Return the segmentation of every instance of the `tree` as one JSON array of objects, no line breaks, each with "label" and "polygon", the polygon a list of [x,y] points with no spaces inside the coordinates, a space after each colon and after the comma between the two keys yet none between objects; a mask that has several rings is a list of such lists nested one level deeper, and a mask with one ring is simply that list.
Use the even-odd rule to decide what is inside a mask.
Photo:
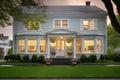
[{"label": "tree", "polygon": [[[45,14],[46,8],[42,1],[43,0],[0,0],[0,24],[3,28],[7,23],[8,25],[11,24],[11,16],[17,19],[18,20],[26,21],[23,23],[27,24],[29,21],[34,19],[34,21],[37,21],[35,22],[40,23],[45,22],[46,15]],[[37,16],[38,17],[39,16],[35,15],[37,17],[33,18],[33,15],[24,15],[26,14],[23,15],[22,13],[21,6],[33,6],[37,8],[38,7],[42,8],[41,9],[41,15],[38,20]],[[36,25],[33,25],[34,28]]]},{"label": "tree", "polygon": [[113,1],[116,6],[117,6],[118,14],[120,14],[120,0],[101,0],[104,4],[108,12],[109,18],[110,16],[111,23],[114,29],[119,33],[120,33],[120,25],[117,20],[117,19],[113,10],[113,6],[111,1]]}]

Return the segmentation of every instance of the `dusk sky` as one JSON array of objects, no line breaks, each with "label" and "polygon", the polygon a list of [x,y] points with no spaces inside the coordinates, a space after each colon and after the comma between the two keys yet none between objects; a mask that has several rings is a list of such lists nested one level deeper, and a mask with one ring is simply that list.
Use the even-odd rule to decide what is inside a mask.
[{"label": "dusk sky", "polygon": [[[43,0],[46,5],[85,5],[85,2],[87,1],[91,1],[91,5],[95,5],[101,8],[102,10],[103,8],[106,12],[106,10],[103,3],[100,1],[102,0]],[[0,35],[2,32],[5,36],[9,36],[9,40],[10,38],[12,41],[13,37],[12,39],[13,35],[12,37],[13,33],[13,27],[11,26],[3,28],[0,27]],[[114,5],[114,10],[116,13],[116,9]],[[109,24],[109,20],[108,18],[108,22]]]}]

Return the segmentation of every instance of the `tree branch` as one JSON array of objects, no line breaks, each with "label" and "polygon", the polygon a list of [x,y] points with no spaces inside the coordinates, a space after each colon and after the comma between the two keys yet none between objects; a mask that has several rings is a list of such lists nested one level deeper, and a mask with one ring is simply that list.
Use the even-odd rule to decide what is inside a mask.
[{"label": "tree branch", "polygon": [[112,25],[115,30],[119,33],[120,33],[120,26],[117,20],[113,10],[113,6],[111,2],[111,0],[101,0],[104,4],[108,12],[111,22]]}]

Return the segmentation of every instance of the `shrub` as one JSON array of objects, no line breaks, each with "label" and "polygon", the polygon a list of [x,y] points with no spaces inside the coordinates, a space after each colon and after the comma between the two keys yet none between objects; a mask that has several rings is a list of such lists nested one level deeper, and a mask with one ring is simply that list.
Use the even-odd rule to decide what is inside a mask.
[{"label": "shrub", "polygon": [[29,62],[29,55],[24,55],[23,58],[23,62]]},{"label": "shrub", "polygon": [[114,58],[114,54],[106,54],[105,56],[105,60],[113,60]]},{"label": "shrub", "polygon": [[21,57],[18,53],[15,58],[15,60],[20,61],[21,61]]},{"label": "shrub", "polygon": [[10,54],[9,57],[10,60],[14,61],[16,56],[15,54]]},{"label": "shrub", "polygon": [[100,60],[103,61],[104,61],[105,57],[102,53],[100,56]]},{"label": "shrub", "polygon": [[96,55],[93,54],[89,56],[89,61],[92,62],[96,62],[97,58]]},{"label": "shrub", "polygon": [[120,55],[116,55],[115,53],[114,58],[113,60],[117,62],[120,62]]},{"label": "shrub", "polygon": [[9,54],[7,55],[12,55],[13,51],[13,49],[11,48],[9,48],[7,53]]},{"label": "shrub", "polygon": [[9,55],[7,55],[3,58],[8,61],[9,59]]},{"label": "shrub", "polygon": [[44,56],[42,55],[39,56],[39,61],[40,63],[44,63]]},{"label": "shrub", "polygon": [[84,55],[82,54],[80,58],[80,62],[86,62],[87,60],[87,59],[86,55]]},{"label": "shrub", "polygon": [[32,62],[37,62],[38,60],[37,55],[33,54],[35,55],[32,55],[32,60],[31,58]]}]

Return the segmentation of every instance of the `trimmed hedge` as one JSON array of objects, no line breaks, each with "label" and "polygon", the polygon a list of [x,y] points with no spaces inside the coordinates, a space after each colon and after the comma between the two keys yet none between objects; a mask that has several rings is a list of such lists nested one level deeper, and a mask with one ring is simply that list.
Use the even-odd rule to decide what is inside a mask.
[{"label": "trimmed hedge", "polygon": [[80,58],[80,62],[86,62],[87,60],[87,59],[86,55],[82,54]]},{"label": "trimmed hedge", "polygon": [[31,61],[33,62],[37,62],[38,60],[38,59],[37,55],[33,54],[35,55],[32,55],[32,57]]},{"label": "trimmed hedge", "polygon": [[20,61],[21,61],[21,57],[18,53],[15,58],[15,60]]},{"label": "trimmed hedge", "polygon": [[97,58],[95,54],[93,54],[89,56],[89,61],[92,62],[96,62],[97,60]]},{"label": "trimmed hedge", "polygon": [[42,55],[39,56],[39,61],[40,63],[44,63],[44,56]]},{"label": "trimmed hedge", "polygon": [[103,61],[105,60],[105,57],[102,53],[100,56],[100,60]]},{"label": "trimmed hedge", "polygon": [[29,62],[29,59],[30,61],[29,55],[24,55],[23,58],[23,62]]}]

